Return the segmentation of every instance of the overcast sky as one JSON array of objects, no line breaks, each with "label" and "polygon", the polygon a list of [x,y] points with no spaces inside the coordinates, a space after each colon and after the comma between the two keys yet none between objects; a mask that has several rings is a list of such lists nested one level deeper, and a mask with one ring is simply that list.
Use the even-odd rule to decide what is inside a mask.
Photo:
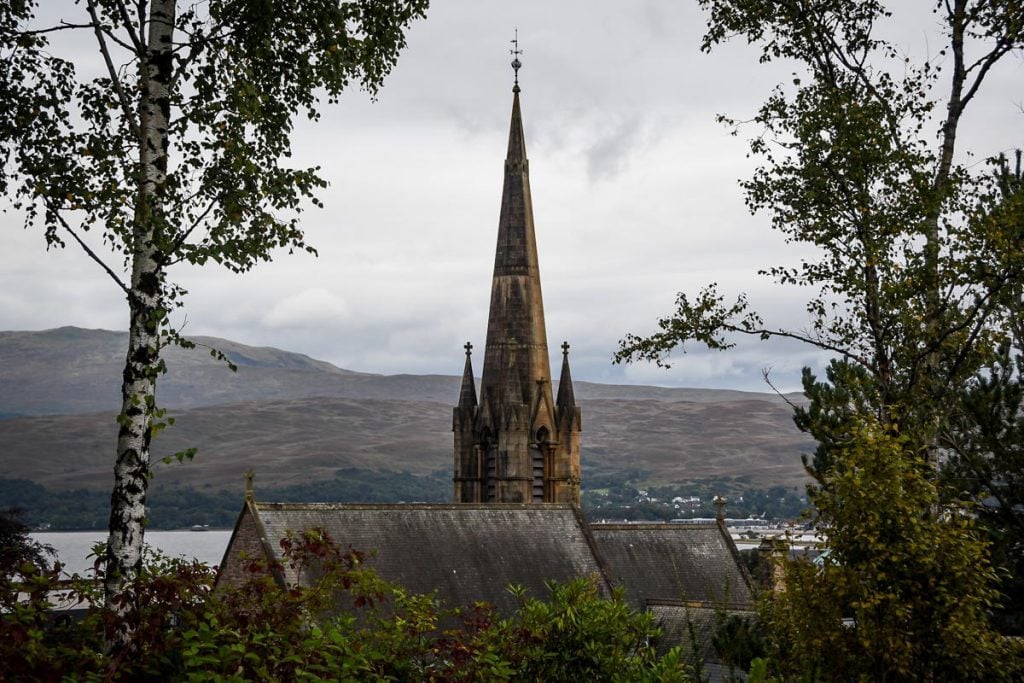
[{"label": "overcast sky", "polygon": [[[732,351],[711,353],[694,348],[668,371],[644,365],[611,366],[611,355],[626,332],[651,333],[658,317],[670,313],[677,291],[694,292],[713,281],[729,296],[745,291],[769,324],[801,328],[808,324],[803,304],[809,293],[775,287],[755,271],[810,255],[788,246],[768,228],[768,215],[748,216],[737,181],[751,174],[745,141],[714,121],[717,112],[748,119],[769,91],[791,71],[782,65],[758,66],[755,51],[736,42],[705,56],[698,49],[705,22],[695,3],[676,2],[435,0],[426,20],[411,27],[407,47],[375,103],[352,90],[315,125],[300,125],[293,140],[297,165],[320,165],[331,186],[322,196],[326,208],[305,213],[302,226],[320,257],[284,254],[240,277],[214,267],[171,271],[188,290],[186,332],[299,351],[349,369],[371,372],[459,374],[464,342],[484,343],[511,98],[510,39],[518,26],[523,65],[520,80],[550,349],[568,339],[575,378],[590,381],[765,390],[763,368],[783,390],[796,389],[801,366],[821,367],[823,354],[793,343],[745,341]],[[37,330],[65,325],[124,330],[128,316],[123,298],[103,273],[74,248],[46,252],[41,230],[24,231],[16,213],[0,214],[0,329]],[[987,85],[987,97],[969,109],[962,140],[981,157],[1022,144],[1024,65],[1011,56]],[[922,57],[940,44],[933,17],[926,13],[898,20],[893,33],[911,56]],[[83,48],[81,60],[97,60],[90,48]]]}]

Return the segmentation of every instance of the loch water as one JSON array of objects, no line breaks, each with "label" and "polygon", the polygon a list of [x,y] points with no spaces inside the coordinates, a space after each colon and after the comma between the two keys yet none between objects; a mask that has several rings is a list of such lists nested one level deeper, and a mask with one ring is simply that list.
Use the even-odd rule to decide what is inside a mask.
[{"label": "loch water", "polygon": [[[222,561],[224,553],[231,536],[231,530],[208,530],[198,531],[183,530],[179,531],[148,531],[145,535],[145,543],[168,557],[194,558],[211,565],[217,565]],[[84,576],[92,569],[94,558],[89,557],[95,544],[106,541],[107,536],[106,532],[96,531],[83,531],[79,532],[34,532],[30,534],[32,539],[51,546],[56,550],[58,559],[64,564],[64,571],[68,574],[77,573]]]}]

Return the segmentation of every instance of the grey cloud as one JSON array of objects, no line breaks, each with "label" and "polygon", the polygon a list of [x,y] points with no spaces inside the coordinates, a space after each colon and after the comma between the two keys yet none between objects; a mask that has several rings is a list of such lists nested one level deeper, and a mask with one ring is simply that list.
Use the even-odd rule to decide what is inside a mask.
[{"label": "grey cloud", "polygon": [[[794,328],[806,323],[802,290],[777,291],[755,275],[757,268],[793,259],[795,251],[770,234],[765,216],[748,216],[735,180],[751,175],[744,144],[712,121],[719,110],[746,118],[788,69],[756,66],[756,53],[741,44],[730,45],[709,56],[698,52],[704,19],[694,3],[650,2],[644,5],[597,0],[493,2],[452,0],[432,6],[427,20],[411,29],[409,44],[375,104],[354,89],[335,107],[324,107],[321,125],[297,122],[294,138],[295,166],[320,165],[332,184],[322,197],[327,208],[302,214],[308,240],[320,250],[320,258],[283,255],[239,278],[214,267],[172,273],[191,291],[179,319],[188,318],[186,333],[230,337],[246,344],[280,346],[365,372],[460,373],[465,340],[483,344],[513,80],[507,50],[513,26],[519,26],[524,51],[523,104],[551,349],[565,339],[571,342],[574,376],[582,380],[765,389],[760,370],[771,366],[780,386],[795,388],[802,365],[821,366],[825,359],[808,347],[746,340],[730,352],[714,354],[694,348],[668,372],[645,366],[611,366],[610,357],[623,334],[653,332],[657,318],[670,312],[675,295],[717,280],[728,295],[748,292],[767,320]],[[45,253],[39,231],[23,232],[15,212],[0,213],[0,328],[40,329],[68,324],[119,329],[126,319],[123,297],[79,252]],[[1012,147],[1016,128],[985,126],[964,136],[980,149]],[[974,111],[972,122],[994,120],[990,111],[1017,110],[1002,100]],[[80,59],[98,58],[78,43],[71,48]],[[1001,97],[1021,89],[1011,78]]]},{"label": "grey cloud", "polygon": [[607,131],[602,134],[585,152],[587,172],[592,181],[602,180],[613,178],[621,173],[633,157],[642,150],[638,149],[643,140],[643,126],[638,116],[630,116],[624,120],[617,122]]}]

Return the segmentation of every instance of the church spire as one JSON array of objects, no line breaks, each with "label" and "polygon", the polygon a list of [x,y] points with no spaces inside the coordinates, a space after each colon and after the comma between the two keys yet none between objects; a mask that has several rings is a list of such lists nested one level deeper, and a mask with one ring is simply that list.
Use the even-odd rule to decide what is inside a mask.
[{"label": "church spire", "polygon": [[[500,212],[488,326],[480,395],[487,395],[493,403],[504,390],[499,391],[509,370],[505,365],[514,352],[514,372],[520,392],[527,392],[540,379],[551,380],[530,185],[518,85],[514,92]],[[523,393],[522,401],[530,404],[532,397]],[[512,354],[509,346],[514,343],[517,347]]]},{"label": "church spire", "polygon": [[578,503],[579,461],[579,408],[575,406],[566,359],[563,363],[563,381],[559,396],[566,406],[554,409],[538,258],[518,77],[520,51],[517,37],[514,42],[512,67],[516,73],[500,210],[488,322],[478,406],[468,409],[472,372],[468,358],[459,405],[455,409],[455,501],[462,502],[526,503],[557,502]]},{"label": "church spire", "polygon": [[517,163],[526,163],[525,139],[523,132],[519,95],[521,91],[518,80],[518,72],[522,65],[519,56],[523,52],[518,46],[518,32],[516,27],[516,37],[511,41],[515,47],[510,51],[514,58],[511,64],[515,73],[515,77],[513,91],[514,95],[512,116],[506,161],[506,169],[510,162]]},{"label": "church spire", "polygon": [[506,173],[510,165],[517,170],[522,166],[524,173],[528,173],[526,151],[522,120],[518,85],[514,91],[513,106],[506,160]]}]

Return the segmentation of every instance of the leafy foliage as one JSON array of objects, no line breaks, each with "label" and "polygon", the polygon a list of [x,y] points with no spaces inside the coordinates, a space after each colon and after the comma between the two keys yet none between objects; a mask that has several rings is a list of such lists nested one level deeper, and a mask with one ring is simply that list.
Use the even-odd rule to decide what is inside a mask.
[{"label": "leafy foliage", "polygon": [[615,591],[609,599],[602,598],[594,581],[578,580],[565,584],[550,584],[550,601],[527,597],[520,589],[510,588],[521,603],[513,618],[497,622],[493,633],[483,635],[483,642],[496,650],[500,657],[510,664],[509,680],[577,681],[582,680],[679,680],[683,670],[680,651],[672,650],[659,661],[650,642],[655,633],[652,612],[636,613],[626,603],[621,590]]},{"label": "leafy foliage", "polygon": [[1024,416],[1024,389],[1019,382],[1024,366],[1024,358],[1019,354],[1011,356],[1009,348],[1003,347],[999,362],[993,364],[988,376],[980,376],[966,388],[961,405],[962,412],[957,415],[948,440],[952,453],[940,473],[946,496],[978,501],[974,511],[991,544],[994,564],[1005,569],[1000,579],[1000,587],[1004,595],[1002,608],[997,612],[998,623],[1005,632],[1019,636],[1024,634]]},{"label": "leafy foliage", "polygon": [[15,507],[11,507],[4,509],[0,509],[0,573],[10,574],[26,562],[37,567],[44,567],[55,552],[52,547],[33,541],[29,536],[30,529],[23,520],[25,510]]},{"label": "leafy foliage", "polygon": [[[1024,395],[1021,378],[1024,367],[1024,322],[1018,309],[1011,310],[1006,323],[1012,342],[1000,345],[987,369],[970,380],[959,394],[959,401],[946,429],[942,434],[942,443],[949,451],[941,473],[947,497],[961,497],[978,502],[976,514],[992,545],[994,561],[1006,570],[1001,577],[1000,587],[1004,594],[1003,606],[997,613],[997,620],[1004,632],[1024,636],[1024,420],[1022,414]],[[1024,179],[1019,151],[1014,170],[1003,159],[998,160],[995,175],[999,184],[989,202],[990,207],[983,220],[991,222],[990,235],[1015,244],[1024,233]],[[1024,294],[1021,281],[1012,283],[1019,301]]]},{"label": "leafy foliage", "polygon": [[769,597],[765,607],[766,630],[773,645],[773,664],[786,676],[805,674],[820,680],[1010,680],[1022,674],[1020,644],[997,634],[988,624],[988,614],[998,599],[987,543],[982,539],[968,509],[951,505],[939,506],[938,490],[921,444],[871,420],[849,426],[844,443],[835,443],[834,465],[822,474],[823,485],[812,493],[815,524],[827,539],[821,564],[798,559],[785,563],[785,588]]},{"label": "leafy foliage", "polygon": [[[161,267],[182,261],[201,264],[212,260],[234,271],[246,271],[277,247],[311,250],[303,241],[296,211],[325,185],[315,168],[291,169],[286,166],[295,116],[317,119],[322,98],[333,104],[353,80],[373,96],[397,60],[408,22],[423,15],[427,2],[262,2],[218,0],[172,14],[176,36],[169,76],[169,159],[156,232],[149,238],[162,256]],[[22,68],[9,74],[7,122],[0,139],[11,163],[4,168],[29,225],[44,224],[51,244],[63,246],[63,235],[95,229],[127,258],[139,237],[131,230],[136,221],[138,115],[131,106],[132,88],[146,88],[145,79],[121,68],[92,80],[78,80],[75,64],[44,52],[51,35],[32,24],[35,1],[5,11],[4,47]],[[63,26],[96,32],[100,49],[116,63],[121,58],[143,63],[159,46],[151,45],[120,2],[88,2],[83,25]],[[46,101],[30,96],[28,84],[52,89]],[[67,213],[75,218],[65,226],[58,216]]]},{"label": "leafy foliage", "polygon": [[[114,680],[290,680],[576,681],[590,678],[613,681],[685,681],[678,651],[657,657],[650,642],[657,636],[650,614],[638,614],[626,606],[620,593],[604,598],[594,582],[583,579],[565,584],[550,584],[551,594],[546,600],[519,593],[520,605],[514,614],[501,617],[483,603],[455,611],[438,604],[432,596],[416,595],[387,582],[365,567],[362,553],[339,547],[324,531],[313,529],[281,539],[284,563],[276,565],[253,559],[245,568],[246,578],[236,586],[216,585],[215,573],[202,564],[149,556],[144,570],[121,596],[130,609],[121,613],[102,608],[95,584],[76,580],[71,586],[58,586],[55,574],[26,573],[38,589],[0,624],[0,679],[53,680],[63,677]],[[59,588],[74,598],[90,598],[94,605],[80,621],[55,618],[46,596]],[[122,647],[104,652],[104,639],[120,619],[128,619],[135,637]]]}]

